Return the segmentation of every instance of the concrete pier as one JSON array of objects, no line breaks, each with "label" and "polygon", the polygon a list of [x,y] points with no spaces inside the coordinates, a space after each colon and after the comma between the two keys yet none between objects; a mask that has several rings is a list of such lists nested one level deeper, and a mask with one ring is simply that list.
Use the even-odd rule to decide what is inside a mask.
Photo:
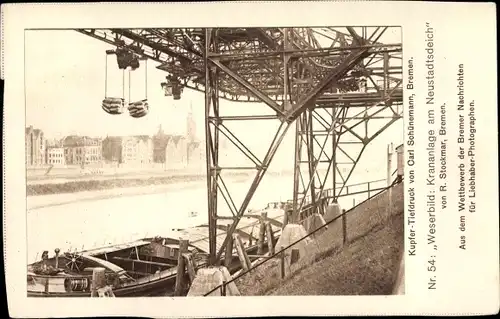
[{"label": "concrete pier", "polygon": [[[203,268],[199,269],[187,295],[188,297],[203,296],[210,291],[215,288],[223,284],[223,282],[229,282],[232,278],[229,272],[226,267],[221,266],[219,267],[213,267]],[[231,283],[226,284],[225,292],[226,296],[240,296],[240,293],[235,283],[231,281]],[[217,289],[208,296],[221,296],[222,289]]]},{"label": "concrete pier", "polygon": [[340,215],[341,215],[342,211],[341,206],[337,203],[333,203],[327,207],[324,215],[324,219],[326,222],[327,223],[329,222]]},{"label": "concrete pier", "polygon": [[[304,222],[304,226],[306,230],[309,234],[326,224],[326,222],[323,216],[317,213],[308,217]],[[314,234],[319,234],[328,228],[328,226],[326,226],[321,230]]]},{"label": "concrete pier", "polygon": [[[287,224],[283,230],[281,235],[277,242],[275,247],[276,251],[281,250],[281,247],[286,247],[300,239],[307,236],[308,232],[306,230],[303,225],[297,224]],[[292,263],[292,250],[298,250],[298,257],[296,251],[294,257],[298,260],[307,254],[306,247],[315,240],[310,237],[307,237],[293,246],[285,250],[284,262],[285,272],[288,276],[288,272]]]}]

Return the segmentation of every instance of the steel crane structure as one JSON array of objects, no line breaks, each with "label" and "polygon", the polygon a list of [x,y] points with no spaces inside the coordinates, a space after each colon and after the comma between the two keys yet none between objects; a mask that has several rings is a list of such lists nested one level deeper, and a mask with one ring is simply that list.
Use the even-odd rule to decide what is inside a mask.
[{"label": "steel crane structure", "polygon": [[[330,27],[308,28],[304,27],[238,28],[92,29],[80,29],[76,31],[137,55],[159,62],[158,69],[167,72],[168,85],[174,93],[174,98],[179,99],[183,88],[190,88],[205,93],[206,171],[207,179],[210,264],[216,264],[220,261],[229,237],[233,234],[288,130],[295,122],[295,155],[293,205],[289,222],[298,222],[306,204],[309,212],[323,213],[326,205],[336,201],[341,194],[368,144],[393,123],[402,117],[402,47],[400,39],[394,43],[380,43],[383,33],[400,33],[399,27],[383,27]],[[264,157],[257,157],[225,124],[229,121],[248,121],[265,119],[277,121],[279,125]],[[247,169],[255,171],[255,177],[240,206],[235,204],[221,174],[224,169]],[[219,143],[221,133],[255,164],[250,167],[222,167],[219,163]],[[272,110],[272,115],[220,115],[219,104],[221,99],[251,103],[263,103]],[[217,220],[222,218],[232,220],[223,244],[216,243]],[[231,218],[217,215],[221,197],[232,213]]]}]

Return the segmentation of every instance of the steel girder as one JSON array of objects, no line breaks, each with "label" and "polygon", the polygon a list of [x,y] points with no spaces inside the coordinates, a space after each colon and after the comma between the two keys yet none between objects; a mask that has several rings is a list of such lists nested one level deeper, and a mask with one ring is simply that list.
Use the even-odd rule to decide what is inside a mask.
[{"label": "steel girder", "polygon": [[[376,77],[370,75],[370,82],[365,88],[365,93],[349,93],[339,96],[331,95],[315,102],[314,106],[302,114],[297,122],[296,131],[296,144],[293,212],[292,219],[296,222],[306,218],[305,214],[324,213],[326,206],[336,201],[346,190],[346,186],[368,144],[395,122],[402,118],[402,80],[401,75],[390,71],[401,68],[401,53],[397,53],[384,53],[382,57],[382,73]],[[325,190],[332,188],[333,192],[327,195]],[[307,204],[307,212],[301,209]]]},{"label": "steel girder", "polygon": [[[402,118],[402,102],[398,101],[388,106],[383,100],[370,106],[354,108],[338,103],[332,103],[330,107],[317,107],[303,113],[296,122],[296,146],[294,192],[294,199],[292,221],[296,222],[305,219],[308,214],[317,213],[323,214],[327,205],[335,202],[346,191],[346,187],[365,149],[374,139],[395,122]],[[333,189],[333,195],[330,191],[325,202],[326,189]],[[302,211],[306,204],[310,206],[307,212]]]},{"label": "steel girder", "polygon": [[[401,115],[392,108],[402,100],[402,91],[398,85],[389,85],[400,81],[402,66],[383,62],[393,59],[400,59],[401,43],[383,44],[378,41],[388,27],[367,28],[362,27],[359,35],[353,28],[346,28],[348,32],[342,32],[335,28],[230,28],[207,29],[148,29],[76,30],[79,32],[118,47],[126,48],[139,55],[161,62],[159,68],[178,78],[182,85],[205,93],[205,108],[207,171],[207,186],[210,265],[219,262],[229,238],[237,227],[286,133],[296,119],[296,155],[300,150],[307,149],[307,182],[303,182],[305,175],[302,166],[302,154],[297,155],[295,163],[294,204],[295,219],[301,209],[304,194],[311,192],[312,200],[319,201],[327,179],[318,177],[319,163],[328,163],[327,176],[338,169],[337,154],[341,152],[342,137],[352,134],[365,146],[380,133],[383,128],[371,135],[361,135],[354,130],[361,124],[380,119],[387,120],[386,128]],[[225,125],[224,121],[259,120],[263,119],[280,119],[279,125],[264,156],[258,157]],[[255,176],[241,204],[236,204],[221,175],[223,169],[247,169],[255,171]],[[220,114],[219,102],[220,98],[234,101],[266,103],[276,115],[240,115],[224,116]],[[227,168],[221,167],[219,160],[220,134],[237,147],[255,165],[251,167],[238,166]],[[227,236],[218,249],[216,244],[217,230],[217,220],[228,218],[217,214],[220,208],[218,201],[221,197],[232,214]],[[371,87],[368,91],[344,94],[340,90],[344,81],[361,77],[366,78]],[[332,156],[327,154],[324,140],[317,154],[319,136],[324,133],[330,138]],[[393,110],[392,117],[382,111]],[[318,126],[324,127],[323,133],[317,131]],[[303,190],[299,190],[299,181],[304,185]],[[356,115],[349,113],[357,109]]]},{"label": "steel girder", "polygon": [[[283,54],[287,53],[292,64],[303,64],[302,71],[307,74],[299,76],[307,79],[309,83],[294,83],[293,87],[302,86],[309,87],[324,79],[332,67],[343,61],[345,56],[354,50],[366,49],[378,56],[383,52],[401,51],[401,43],[383,44],[378,42],[379,38],[389,27],[371,28],[377,31],[371,36],[363,38],[365,42],[361,44],[353,41],[353,36],[347,32],[338,31],[341,28],[295,28],[290,31],[290,44],[287,50],[283,49],[284,37],[283,28],[218,28],[218,53],[210,55],[232,70],[258,90],[276,102],[283,101],[284,92],[283,77]],[[158,68],[178,77],[184,86],[203,92],[205,84],[204,63],[204,52],[205,34],[203,28],[169,29],[80,29],[76,31],[114,46],[121,47],[161,63]],[[261,102],[262,96],[256,96],[237,83],[227,74],[221,74],[219,80],[220,98],[244,102]],[[366,64],[362,72],[373,74],[381,71],[375,67]],[[367,27],[362,29],[364,34],[368,32]],[[296,73],[293,78],[297,79]]]}]

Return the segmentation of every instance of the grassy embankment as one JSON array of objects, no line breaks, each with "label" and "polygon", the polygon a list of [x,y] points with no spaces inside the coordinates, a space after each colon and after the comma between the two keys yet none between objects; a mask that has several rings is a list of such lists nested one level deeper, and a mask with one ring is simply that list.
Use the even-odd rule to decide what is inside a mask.
[{"label": "grassy embankment", "polygon": [[[158,185],[164,185],[185,182],[205,181],[205,174],[182,174],[184,175],[160,176],[149,176],[125,178],[127,177],[115,178],[112,177],[104,179],[100,178],[74,181],[59,183],[47,183],[29,184],[26,186],[27,196],[48,195],[53,194],[74,193],[84,191],[106,190],[115,188],[136,187]],[[243,172],[241,173],[236,173],[224,174],[235,178],[247,178],[253,176],[253,172]],[[268,172],[267,175],[276,176],[280,173]]]},{"label": "grassy embankment", "polygon": [[116,188],[133,187],[170,184],[180,182],[188,182],[201,181],[205,179],[205,176],[198,174],[194,174],[190,175],[158,176],[139,178],[102,179],[73,181],[61,183],[35,184],[27,185],[27,196],[47,195],[52,194],[72,193],[84,191],[100,190],[104,190]]},{"label": "grassy embankment", "polygon": [[403,193],[403,183],[393,188],[393,208],[389,217],[386,213],[387,196],[383,194],[357,207],[347,215],[347,221],[348,243],[343,247],[342,240],[342,227],[340,219],[329,225],[328,229],[316,236],[316,240],[307,247],[308,255],[304,256],[291,269],[287,269],[287,277],[281,279],[278,259],[271,260],[247,275],[237,280],[237,285],[242,295],[386,295],[391,294],[397,274],[401,253],[404,248]]}]

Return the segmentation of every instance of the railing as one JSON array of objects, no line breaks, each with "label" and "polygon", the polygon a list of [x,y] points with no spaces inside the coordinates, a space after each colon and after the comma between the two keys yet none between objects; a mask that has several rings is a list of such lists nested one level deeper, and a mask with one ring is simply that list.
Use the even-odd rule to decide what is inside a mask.
[{"label": "railing", "polygon": [[[382,190],[386,188],[386,179],[380,179],[371,181],[352,184],[345,186],[335,188],[342,192],[336,196],[339,198],[367,193],[367,198],[370,198],[372,193]],[[307,195],[304,200],[304,204],[301,213],[300,211],[301,218],[307,217],[316,211],[316,206],[320,209],[319,213],[322,213],[335,197],[333,187],[316,193],[316,205],[313,206],[311,195]],[[293,204],[293,200],[288,200],[287,203],[291,208]],[[396,170],[393,175],[397,172]],[[385,185],[380,185],[382,183]]]},{"label": "railing", "polygon": [[[387,179],[379,179],[377,180],[373,180],[371,181],[352,184],[346,186],[336,187],[336,191],[337,189],[346,190],[337,196],[339,197],[343,197],[361,194],[368,193],[368,199],[372,193],[386,188],[386,185],[382,186],[380,185],[373,187],[374,184],[381,183],[387,183]],[[333,187],[328,189],[322,191],[324,192],[317,192],[316,195],[317,200],[327,200],[334,197]],[[304,207],[312,204],[311,195],[306,195],[304,202]],[[352,190],[364,185],[366,185],[366,190],[356,190],[354,191]],[[286,204],[293,204],[293,200],[288,200]],[[391,176],[396,175],[397,169],[392,172]]]}]

